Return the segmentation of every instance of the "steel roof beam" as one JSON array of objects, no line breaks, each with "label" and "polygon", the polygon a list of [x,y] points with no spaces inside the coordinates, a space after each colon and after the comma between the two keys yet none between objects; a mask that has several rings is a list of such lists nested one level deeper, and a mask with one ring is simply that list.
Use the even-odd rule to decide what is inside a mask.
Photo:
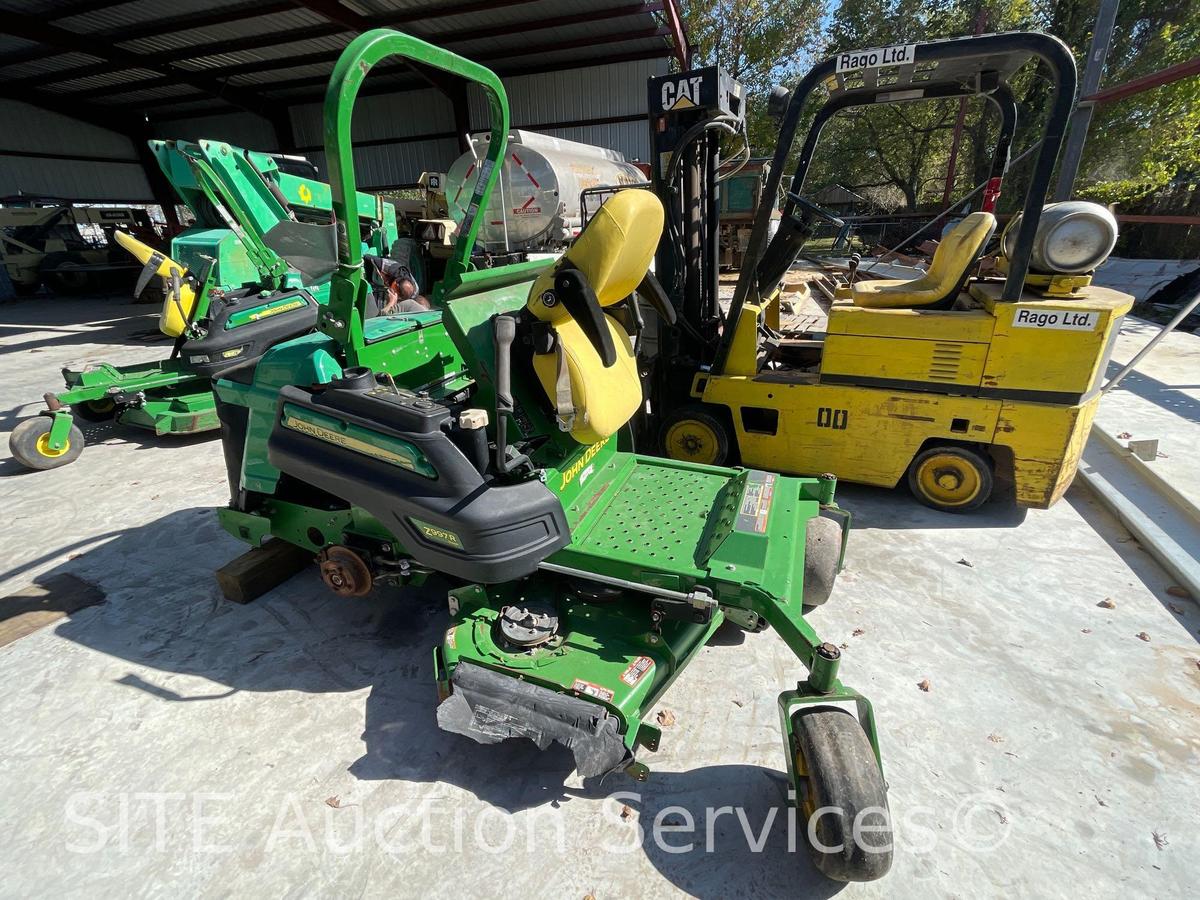
[{"label": "steel roof beam", "polygon": [[[184,59],[271,47],[281,43],[296,42],[343,33],[346,29],[333,23],[309,26],[278,32],[270,32],[222,41],[218,44],[204,44],[145,54],[128,54],[137,62],[129,64],[110,61],[16,79],[9,79],[6,83],[10,85],[34,87],[99,75],[109,74],[133,67],[154,70],[159,66],[172,64]],[[106,57],[94,50],[80,50],[93,56]],[[87,36],[66,32],[82,39]]]},{"label": "steel roof beam", "polygon": [[[594,11],[521,24],[517,28],[521,33],[590,22],[601,21],[646,12],[654,12],[662,9],[662,3],[654,2]],[[319,51],[309,54],[223,66],[219,69],[223,78],[282,69],[296,68],[300,66],[335,62],[341,51]],[[133,81],[70,92],[71,97],[85,98],[109,96],[116,94],[165,86],[174,82],[170,78],[160,77]],[[511,32],[511,28],[487,27],[448,32],[433,37],[440,45],[503,35]],[[269,92],[274,88],[269,82],[256,87],[259,91]]]}]

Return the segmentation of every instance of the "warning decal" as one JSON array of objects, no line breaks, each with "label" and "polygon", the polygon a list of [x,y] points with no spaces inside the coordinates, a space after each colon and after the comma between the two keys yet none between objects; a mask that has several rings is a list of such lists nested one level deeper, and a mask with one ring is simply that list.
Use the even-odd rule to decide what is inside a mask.
[{"label": "warning decal", "polygon": [[650,671],[654,664],[651,658],[644,656],[640,656],[630,664],[621,676],[621,681],[631,687],[635,686],[648,671]]},{"label": "warning decal", "polygon": [[608,702],[612,700],[614,696],[613,691],[596,684],[579,679],[576,679],[572,686],[572,690],[578,693],[586,695],[604,702]]},{"label": "warning decal", "polygon": [[766,532],[769,513],[773,499],[774,486],[777,475],[752,470],[747,481],[735,527],[737,531],[762,534]]}]

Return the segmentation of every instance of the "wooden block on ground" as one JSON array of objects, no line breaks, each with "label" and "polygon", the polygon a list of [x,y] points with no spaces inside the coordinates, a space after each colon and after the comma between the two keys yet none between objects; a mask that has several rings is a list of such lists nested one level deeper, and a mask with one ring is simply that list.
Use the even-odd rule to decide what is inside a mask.
[{"label": "wooden block on ground", "polygon": [[234,602],[247,604],[287,580],[313,562],[314,556],[311,552],[279,539],[272,539],[262,546],[249,550],[217,570],[216,577],[224,596]]},{"label": "wooden block on ground", "polygon": [[104,592],[96,586],[73,575],[66,573],[40,577],[33,583],[13,594],[0,599],[0,646],[4,646],[81,609],[101,603],[105,598]]}]

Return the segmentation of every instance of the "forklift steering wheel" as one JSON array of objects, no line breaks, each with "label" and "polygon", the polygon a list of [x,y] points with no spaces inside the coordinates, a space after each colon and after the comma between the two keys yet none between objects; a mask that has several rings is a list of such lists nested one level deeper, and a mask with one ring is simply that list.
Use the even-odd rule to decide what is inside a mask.
[{"label": "forklift steering wheel", "polygon": [[805,215],[797,218],[794,213],[792,217],[798,224],[802,224],[803,220],[810,215],[826,220],[836,228],[841,229],[845,223],[841,218],[807,200],[795,192],[787,192],[786,197],[803,210]]}]

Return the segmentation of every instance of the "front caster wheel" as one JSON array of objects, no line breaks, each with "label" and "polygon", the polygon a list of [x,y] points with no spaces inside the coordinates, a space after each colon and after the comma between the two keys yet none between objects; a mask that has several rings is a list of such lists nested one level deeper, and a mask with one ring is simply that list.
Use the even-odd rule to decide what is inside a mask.
[{"label": "front caster wheel", "polygon": [[19,423],[10,435],[9,446],[13,457],[25,467],[37,470],[46,470],[64,466],[78,458],[85,446],[84,436],[79,428],[72,423],[65,446],[58,450],[52,449],[48,443],[52,422],[48,416],[38,416]]},{"label": "front caster wheel", "polygon": [[871,881],[884,876],[890,868],[893,852],[893,839],[884,781],[870,742],[856,718],[845,710],[829,707],[809,707],[792,714],[797,783],[797,799],[815,868],[835,881]]},{"label": "front caster wheel", "polygon": [[807,609],[825,604],[831,594],[839,570],[842,542],[842,527],[836,522],[828,518],[816,517],[806,523],[803,589],[802,605]]}]

